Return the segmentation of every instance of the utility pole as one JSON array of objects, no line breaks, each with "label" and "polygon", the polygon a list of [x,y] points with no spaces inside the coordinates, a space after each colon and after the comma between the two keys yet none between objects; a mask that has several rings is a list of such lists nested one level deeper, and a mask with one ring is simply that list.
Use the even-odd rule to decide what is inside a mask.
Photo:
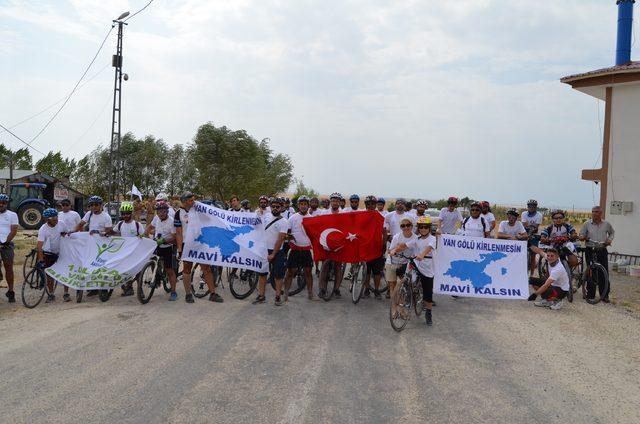
[{"label": "utility pole", "polygon": [[[115,69],[113,106],[112,115],[112,126],[110,147],[109,192],[110,201],[118,201],[119,197],[119,183],[122,170],[120,153],[121,133],[121,114],[122,80],[123,76],[122,71],[123,55],[122,57],[123,41],[123,26],[127,24],[122,20],[129,15],[129,12],[125,12],[112,22],[118,25],[117,48],[116,54],[112,56],[112,65]],[[125,74],[125,80],[127,79]]]}]

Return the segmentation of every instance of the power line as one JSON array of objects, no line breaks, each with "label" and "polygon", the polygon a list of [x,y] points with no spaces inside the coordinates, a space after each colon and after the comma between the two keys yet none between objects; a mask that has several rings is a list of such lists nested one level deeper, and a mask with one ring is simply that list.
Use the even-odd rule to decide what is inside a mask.
[{"label": "power line", "polygon": [[106,42],[112,31],[115,25],[112,25],[102,42],[98,50],[87,67],[82,75],[74,87],[58,110],[54,114],[39,132],[31,139],[31,143],[33,143],[48,127],[58,115],[66,105],[70,99],[77,89],[79,85],[88,72],[91,67],[95,61]]},{"label": "power line", "polygon": [[0,123],[0,127],[27,146],[44,156],[46,156],[43,152],[34,147],[29,143],[25,141],[14,133],[9,129],[3,125],[1,124]]},{"label": "power line", "polygon": [[145,6],[136,12],[125,19],[124,22],[128,21],[129,20],[135,16],[140,13],[148,7],[154,0],[150,0]]},{"label": "power line", "polygon": [[95,118],[87,129],[82,134],[73,144],[62,151],[63,154],[65,154],[70,150],[74,148],[88,133],[91,130],[98,120],[103,114],[105,110],[107,105],[110,103],[111,99],[111,94],[109,94],[106,101]]}]

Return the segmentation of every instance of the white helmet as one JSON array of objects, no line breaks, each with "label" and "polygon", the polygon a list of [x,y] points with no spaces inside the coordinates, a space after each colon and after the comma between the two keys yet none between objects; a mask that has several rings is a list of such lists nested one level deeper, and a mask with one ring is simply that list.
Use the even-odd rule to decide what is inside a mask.
[{"label": "white helmet", "polygon": [[168,201],[168,195],[166,193],[162,192],[158,194],[155,199],[157,201]]}]

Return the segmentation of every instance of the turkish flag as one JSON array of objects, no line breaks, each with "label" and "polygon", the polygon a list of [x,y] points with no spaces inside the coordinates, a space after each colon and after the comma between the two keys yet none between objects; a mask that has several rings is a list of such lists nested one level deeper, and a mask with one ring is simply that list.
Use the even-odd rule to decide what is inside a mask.
[{"label": "turkish flag", "polygon": [[382,236],[384,219],[378,211],[358,211],[356,212],[320,215],[303,219],[302,224],[312,243],[313,248],[314,260],[319,261],[330,259],[339,262],[352,263],[373,260],[380,257],[382,252]]}]

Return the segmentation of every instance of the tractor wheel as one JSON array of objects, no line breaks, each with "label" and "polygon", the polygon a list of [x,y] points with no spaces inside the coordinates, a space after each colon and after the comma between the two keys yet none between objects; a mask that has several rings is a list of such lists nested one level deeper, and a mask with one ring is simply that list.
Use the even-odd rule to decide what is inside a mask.
[{"label": "tractor wheel", "polygon": [[38,203],[30,203],[22,206],[18,211],[18,216],[20,225],[25,229],[30,230],[39,229],[41,225],[45,222],[43,215],[44,206]]}]

